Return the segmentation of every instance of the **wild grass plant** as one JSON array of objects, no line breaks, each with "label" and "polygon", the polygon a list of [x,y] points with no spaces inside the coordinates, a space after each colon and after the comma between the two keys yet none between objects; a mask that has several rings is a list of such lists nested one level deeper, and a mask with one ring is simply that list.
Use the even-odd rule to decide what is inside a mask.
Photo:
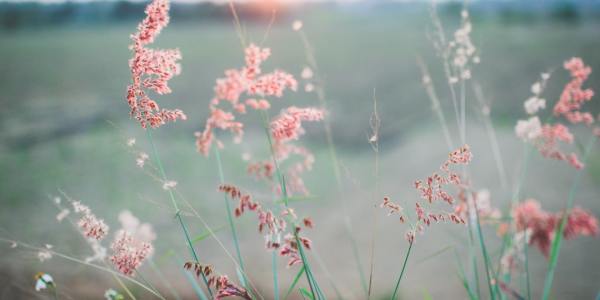
[{"label": "wild grass plant", "polygon": [[[304,48],[305,60],[299,76],[278,68],[267,70],[263,63],[276,54],[266,47],[275,13],[261,40],[253,42],[246,33],[232,1],[229,5],[241,46],[242,66],[225,70],[224,75],[216,80],[213,99],[207,100],[209,115],[194,136],[199,159],[214,159],[220,184],[214,188],[223,194],[225,226],[217,228],[210,225],[169,176],[170,166],[164,164],[152,133],[164,126],[177,126],[180,121],[192,122],[181,109],[166,109],[155,98],[172,92],[168,82],[181,72],[179,49],[159,49],[150,47],[169,22],[169,0],[153,0],[146,8],[146,15],[131,38],[131,80],[125,97],[133,120],[138,122],[148,141],[150,149],[143,149],[135,139],[123,136],[123,146],[139,169],[164,190],[162,208],[172,215],[188,255],[182,256],[178,250],[157,254],[152,244],[159,238],[150,223],[145,223],[128,211],[119,213],[120,229],[114,230],[83,201],[76,200],[62,190],[50,200],[57,206],[57,222],[70,222],[94,254],[82,258],[65,254],[50,244],[35,245],[8,238],[0,239],[16,251],[34,251],[40,261],[59,259],[86,266],[113,276],[115,285],[106,289],[105,299],[117,299],[155,297],[161,299],[183,299],[154,259],[167,255],[183,274],[198,299],[221,299],[231,297],[247,299],[286,299],[290,297],[313,299],[341,298],[368,299],[385,294],[392,299],[399,299],[403,279],[418,267],[410,264],[416,247],[431,226],[458,226],[467,236],[468,261],[456,255],[456,284],[464,286],[464,297],[472,299],[532,299],[529,259],[535,249],[548,259],[541,299],[550,299],[560,251],[564,241],[580,236],[598,235],[598,221],[591,213],[575,204],[582,173],[600,132],[595,115],[584,106],[595,94],[586,84],[592,70],[581,57],[568,58],[550,72],[542,71],[531,87],[531,95],[523,104],[525,119],[516,121],[515,134],[524,144],[520,176],[510,183],[492,119],[491,105],[476,77],[482,58],[471,37],[473,29],[467,6],[461,10],[459,27],[449,35],[437,15],[435,5],[431,7],[431,29],[428,36],[440,60],[428,63],[419,57],[414,58],[421,71],[421,81],[443,135],[445,146],[438,151],[449,154],[437,170],[418,170],[414,182],[414,198],[405,199],[389,194],[379,185],[380,128],[384,121],[380,117],[376,91],[374,91],[369,133],[365,140],[372,147],[374,183],[365,214],[372,214],[368,255],[364,256],[356,239],[343,184],[343,172],[329,118],[334,113],[328,106],[325,82],[321,76],[313,48],[300,20],[291,23],[290,34],[297,34]],[[342,216],[346,247],[351,250],[357,276],[362,294],[349,294],[338,287],[319,251],[336,251],[319,247],[309,238],[320,226],[311,216],[298,213],[293,206],[312,197],[305,180],[315,164],[315,154],[301,141],[319,127],[305,125],[318,122],[325,134],[328,157],[333,168],[329,179]],[[544,210],[540,202],[527,196],[523,184],[533,155],[562,162],[565,168],[574,168],[575,175],[562,210],[555,212]],[[498,180],[511,197],[511,205],[502,209],[492,204],[490,192],[474,179],[468,166],[479,163],[469,144],[468,118],[475,114],[483,122],[493,155]],[[257,239],[264,239],[265,253],[271,257],[272,293],[266,294],[248,268],[238,229],[241,216],[256,220]],[[263,149],[255,153],[240,151],[239,156],[245,162],[247,175],[255,180],[253,186],[244,187],[228,180],[223,167],[229,162],[221,157],[221,150],[245,143],[245,130],[250,127],[262,128]],[[378,242],[383,235],[379,230],[379,218],[386,213],[398,219],[398,228],[390,229],[404,234],[405,246],[393,259],[376,257]],[[69,287],[61,283],[60,275],[49,272],[35,274],[35,290],[57,299],[69,298]],[[235,274],[224,274],[203,258],[202,240],[214,240],[235,270]],[[315,98],[314,106],[300,107],[291,104],[278,113],[272,113],[272,103],[286,101],[286,94],[301,90]],[[546,95],[546,86],[557,83],[551,75],[562,71],[570,77],[559,96]],[[397,266],[393,286],[380,286],[378,269]],[[435,85],[427,64],[438,66],[444,73],[444,83]],[[453,106],[451,116],[442,109],[442,100]],[[501,249],[490,249],[490,239],[500,241]],[[292,278],[290,286],[282,286],[280,278]],[[216,231],[228,232],[226,242]],[[131,287],[145,290],[143,297]],[[316,276],[316,269],[322,270],[323,277]],[[282,260],[288,268],[279,268]]]}]

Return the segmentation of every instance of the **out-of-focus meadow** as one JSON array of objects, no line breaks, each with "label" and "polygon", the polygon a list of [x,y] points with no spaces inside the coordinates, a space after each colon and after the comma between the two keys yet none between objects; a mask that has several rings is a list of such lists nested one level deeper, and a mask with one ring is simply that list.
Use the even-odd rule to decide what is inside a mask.
[{"label": "out-of-focus meadow", "polygon": [[[151,152],[145,132],[129,116],[124,92],[130,80],[128,43],[139,17],[123,21],[33,26],[0,30],[0,236],[37,244],[52,244],[56,250],[78,257],[89,255],[89,248],[69,224],[55,222],[57,212],[50,199],[62,191],[85,203],[117,229],[117,214],[125,208],[158,231],[154,260],[186,298],[193,295],[170,251],[183,258],[188,255],[165,193],[158,184],[141,171],[123,144],[131,136],[146,152]],[[293,203],[301,215],[312,215],[317,227],[309,233],[315,244],[313,260],[323,260],[325,268],[316,267],[316,277],[333,298],[330,279],[346,298],[364,298],[350,243],[345,233],[341,200],[346,202],[364,271],[368,272],[368,265],[373,206],[381,202],[374,198],[374,154],[368,142],[370,117],[375,96],[381,119],[379,191],[401,202],[419,197],[411,182],[430,174],[446,157],[448,150],[421,81],[417,57],[426,62],[454,133],[453,111],[440,62],[427,36],[432,28],[427,4],[359,4],[345,5],[322,4],[295,8],[276,16],[272,29],[265,35],[270,16],[241,20],[250,39],[273,50],[265,69],[281,67],[298,76],[306,63],[302,39],[291,27],[292,19],[301,19],[316,56],[325,87],[330,121],[343,172],[343,191],[338,193],[322,125],[308,125],[305,144],[316,152],[316,165],[304,178],[314,197]],[[501,184],[480,109],[469,87],[467,140],[475,156],[470,166],[475,186],[491,190],[493,205],[506,209],[522,162],[523,144],[514,136],[514,123],[525,115],[522,104],[530,95],[530,87],[543,71],[556,71],[545,94],[552,106],[568,77],[561,69],[562,61],[577,55],[595,70],[587,86],[600,92],[600,25],[597,18],[543,14],[533,7],[520,14],[473,8],[473,39],[482,59],[472,73],[489,102],[509,185]],[[182,51],[182,74],[171,81],[172,94],[160,98],[161,106],[182,108],[189,120],[166,125],[153,133],[169,178],[177,181],[181,191],[213,228],[227,225],[223,197],[216,192],[219,181],[215,159],[203,157],[195,151],[193,133],[203,129],[214,82],[226,69],[243,64],[242,48],[231,19],[178,21],[174,15],[172,24],[162,32],[157,45],[168,48],[177,47]],[[402,298],[458,299],[467,297],[458,277],[453,248],[464,258],[467,254],[465,230],[452,226],[434,226],[418,239],[400,291]],[[56,258],[41,264],[33,253],[0,245],[0,299],[21,299],[40,297],[32,288],[35,271],[51,273],[60,288],[74,299],[98,299],[108,287],[119,288],[109,275]],[[591,299],[598,294],[600,273],[600,239],[583,238],[565,243],[559,262],[553,292],[554,299]],[[536,198],[549,210],[561,209],[576,171],[534,153],[522,196]],[[403,237],[405,228],[381,211],[376,249],[374,287],[377,298],[390,294],[407,245]],[[269,148],[256,113],[244,118],[253,123],[243,146],[233,145],[227,136],[223,157],[226,181],[243,187],[266,199],[270,197],[265,185],[248,178],[240,153],[249,150],[267,156]],[[250,277],[265,291],[271,291],[270,255],[263,248],[263,239],[256,231],[253,217],[243,217],[237,221],[242,250]],[[591,156],[575,201],[600,216],[600,154],[596,150]],[[235,276],[235,268],[213,239],[208,238],[196,244],[202,261],[213,263],[222,272]],[[534,298],[539,297],[547,264],[540,252],[529,255]],[[318,105],[316,94],[300,91],[275,101],[275,112],[290,105]],[[455,5],[438,7],[449,34],[457,27],[460,17]],[[499,253],[500,240],[491,229],[485,233],[493,256]],[[281,268],[281,287],[287,287],[297,271]],[[206,231],[197,219],[188,217],[193,236]],[[227,248],[233,249],[227,226],[217,232]],[[588,108],[597,113],[599,99],[594,99]],[[150,295],[132,287],[142,299]],[[146,280],[159,281],[151,271]]]}]

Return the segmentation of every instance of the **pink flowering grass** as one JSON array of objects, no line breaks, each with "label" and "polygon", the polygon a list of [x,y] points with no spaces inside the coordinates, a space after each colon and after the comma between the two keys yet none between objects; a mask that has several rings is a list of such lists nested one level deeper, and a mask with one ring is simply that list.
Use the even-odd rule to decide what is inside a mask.
[{"label": "pink flowering grass", "polygon": [[[293,75],[281,70],[275,70],[270,73],[262,74],[261,64],[271,56],[270,48],[260,48],[251,43],[245,50],[245,66],[240,69],[229,69],[225,71],[225,77],[217,79],[214,88],[214,97],[210,102],[209,108],[212,115],[207,119],[204,131],[196,133],[196,144],[198,151],[207,156],[213,143],[222,144],[219,140],[215,138],[215,129],[230,131],[234,136],[235,143],[240,143],[243,135],[244,124],[235,120],[235,114],[245,114],[247,106],[255,110],[269,110],[270,102],[263,97],[270,97],[281,98],[287,89],[294,91],[297,89],[297,82]],[[228,108],[219,108],[222,102],[230,103]]]},{"label": "pink flowering grass", "polygon": [[[568,126],[560,122],[543,124],[537,115],[538,110],[545,108],[545,100],[539,97],[549,78],[549,74],[544,73],[541,80],[532,85],[532,90],[536,96],[525,101],[525,108],[528,114],[532,116],[527,120],[519,120],[515,128],[516,135],[526,142],[532,143],[544,157],[567,162],[570,166],[581,170],[584,166],[577,153],[573,152],[568,153],[561,149],[561,144],[574,144],[576,138]],[[552,112],[554,117],[562,117],[572,125],[582,123],[590,128],[595,121],[592,113],[582,110],[582,106],[587,102],[591,101],[595,93],[590,89],[583,89],[583,85],[588,78],[592,71],[590,67],[585,65],[581,58],[574,57],[564,62],[563,66],[569,73],[571,80],[564,87],[558,100],[555,104]]]},{"label": "pink flowering grass", "polygon": [[[381,129],[385,125],[378,112],[376,97],[364,144],[375,152],[373,191],[360,203],[345,202],[350,190],[346,184],[352,176],[348,170],[345,179],[341,174],[343,164],[338,158],[329,117],[336,112],[327,108],[323,81],[301,20],[294,21],[289,29],[300,36],[306,52],[306,61],[298,64],[299,75],[279,68],[267,68],[268,59],[280,54],[264,46],[269,40],[248,44],[233,2],[229,3],[242,44],[243,66],[225,70],[214,82],[211,98],[198,101],[208,108],[206,119],[198,121],[204,128],[188,139],[189,148],[199,153],[197,160],[214,159],[218,169],[208,171],[221,181],[213,189],[224,197],[225,212],[212,210],[206,205],[197,210],[193,206],[211,203],[214,193],[205,192],[189,201],[181,186],[191,181],[168,177],[151,132],[168,123],[188,118],[180,109],[163,109],[154,98],[173,92],[168,83],[181,73],[179,50],[149,48],[169,22],[169,0],[153,0],[147,5],[144,18],[131,38],[130,82],[125,96],[131,116],[148,136],[149,148],[132,138],[123,138],[124,149],[131,154],[131,168],[151,178],[157,189],[140,192],[151,194],[152,200],[181,230],[183,237],[164,253],[152,224],[143,222],[126,209],[114,217],[93,213],[91,208],[62,194],[68,201],[67,206],[56,197],[56,223],[70,222],[89,249],[84,253],[67,255],[57,250],[62,246],[44,243],[38,246],[0,237],[14,249],[27,250],[40,265],[60,258],[105,272],[113,276],[115,287],[106,290],[105,299],[136,299],[139,288],[160,299],[181,298],[177,290],[188,285],[198,299],[280,299],[282,282],[289,282],[285,299],[292,294],[309,299],[325,299],[352,293],[350,298],[369,299],[390,292],[392,300],[399,298],[403,281],[408,272],[421,268],[413,259],[430,243],[438,243],[432,236],[434,230],[450,230],[463,240],[446,247],[456,252],[458,282],[470,299],[532,299],[529,256],[540,255],[548,262],[542,294],[543,300],[549,299],[562,242],[580,237],[596,237],[599,233],[598,220],[591,211],[575,204],[580,179],[600,130],[588,105],[595,93],[587,86],[593,69],[576,57],[564,61],[562,71],[570,77],[557,98],[547,94],[547,87],[556,83],[549,73],[542,73],[522,105],[527,118],[517,121],[512,138],[523,141],[527,150],[533,149],[546,158],[566,162],[575,176],[563,207],[555,211],[547,211],[548,203],[523,196],[535,187],[525,185],[530,153],[525,151],[520,177],[511,188],[503,176],[507,175],[490,116],[491,111],[475,78],[482,62],[469,12],[461,10],[459,26],[448,39],[433,6],[432,11],[434,49],[438,52],[448,95],[438,96],[433,78],[421,58],[422,81],[446,140],[432,147],[440,165],[434,172],[410,169],[414,194],[389,196],[388,186],[379,184]],[[362,252],[350,224],[365,225],[364,210],[369,208],[380,214],[377,206],[395,219],[404,234],[397,234],[397,227],[386,226],[386,240],[405,240],[392,258],[376,259],[379,227],[376,214],[372,223],[368,281],[362,270]],[[325,165],[322,155],[304,140],[307,135],[319,135],[309,123],[321,124],[334,175],[315,178],[332,190],[334,180],[338,188],[332,196],[343,202],[323,217],[310,210],[319,204],[301,202],[310,198],[312,181],[305,180],[313,170]],[[468,86],[473,89],[478,101],[476,109],[486,124],[502,190],[491,192],[489,178],[471,171],[485,159],[467,128],[471,102]],[[354,289],[338,291],[339,279],[330,274],[319,253],[323,250],[341,256],[345,249],[352,251],[357,268],[356,280],[345,284],[361,286],[365,294],[356,294]],[[268,274],[248,259],[250,243],[241,243],[242,235],[265,245],[256,257],[271,257],[272,292],[256,274]],[[34,276],[36,292],[53,292],[58,299],[61,276],[40,272]],[[349,240],[335,239],[335,247],[324,248],[319,233],[339,234],[327,226],[344,221]],[[299,91],[319,105],[299,107],[289,101],[288,94]],[[410,160],[422,160],[421,153],[413,153],[387,167],[393,170],[410,168]],[[163,273],[170,258],[187,282]],[[446,98],[457,126],[449,127],[441,102]],[[348,204],[358,205],[361,220],[349,220],[347,209]],[[247,135],[262,142],[254,143],[243,135],[253,128],[262,129],[264,136]],[[238,164],[234,179],[225,180],[225,166]],[[204,218],[208,215],[227,224],[219,228],[211,226]],[[379,269],[398,271],[395,278],[382,278]],[[582,150],[573,147],[588,135],[590,140]],[[118,230],[108,231],[113,218],[119,222]],[[412,186],[398,176],[393,178],[395,184]],[[223,140],[222,134],[233,135],[233,146]],[[270,111],[276,101],[285,107],[278,112]],[[166,232],[173,223],[159,222]],[[217,250],[205,246],[207,242],[217,243]],[[509,206],[495,201],[512,200]],[[229,229],[221,235],[215,233],[222,228]],[[228,275],[217,270],[233,270]],[[469,265],[468,269],[463,267],[465,257]],[[221,151],[229,155],[222,161]]]},{"label": "pink flowering grass", "polygon": [[146,47],[152,43],[169,21],[169,0],[155,0],[148,5],[145,12],[147,17],[138,25],[138,31],[131,35],[132,42],[130,49],[134,52],[129,64],[132,76],[132,82],[127,89],[127,102],[131,108],[130,115],[138,121],[144,129],[148,126],[155,128],[178,119],[186,120],[186,115],[179,109],[172,110],[160,108],[157,102],[148,96],[148,90],[160,95],[172,93],[167,81],[182,71],[178,61],[181,57],[180,51],[176,49],[154,49]]}]

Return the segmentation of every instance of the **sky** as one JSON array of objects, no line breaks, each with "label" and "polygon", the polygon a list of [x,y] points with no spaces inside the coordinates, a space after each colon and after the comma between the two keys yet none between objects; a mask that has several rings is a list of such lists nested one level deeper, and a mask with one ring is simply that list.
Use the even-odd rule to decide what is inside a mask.
[{"label": "sky", "polygon": [[[75,2],[77,3],[94,2],[109,2],[120,1],[118,0],[0,0],[0,3],[5,2],[17,3],[22,2],[29,2],[52,3]],[[286,3],[314,2],[322,2],[326,1],[333,2],[346,2],[348,3],[364,1],[378,1],[376,0],[277,0]],[[172,2],[183,3],[211,2],[221,3],[225,3],[230,0],[171,0]],[[417,2],[430,1],[432,0],[391,0],[397,2]],[[232,0],[235,2],[256,2],[262,0]],[[146,2],[150,0],[128,0],[134,2]],[[437,0],[437,2],[446,2],[449,0]]]}]

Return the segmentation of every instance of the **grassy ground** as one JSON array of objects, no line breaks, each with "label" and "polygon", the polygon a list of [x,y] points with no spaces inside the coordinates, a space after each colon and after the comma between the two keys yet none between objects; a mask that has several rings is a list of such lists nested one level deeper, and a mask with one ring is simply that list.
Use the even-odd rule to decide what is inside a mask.
[{"label": "grassy ground", "polygon": [[[33,31],[0,32],[0,222],[1,234],[36,243],[49,243],[69,254],[82,254],[80,241],[66,224],[56,224],[48,195],[57,195],[57,187],[86,202],[110,224],[117,224],[117,212],[127,208],[156,227],[159,237],[156,259],[187,295],[192,293],[177,271],[171,258],[163,255],[170,249],[177,249],[184,256],[184,246],[171,217],[163,190],[138,170],[133,159],[121,146],[122,135],[136,137],[139,144],[150,152],[145,135],[129,118],[123,96],[128,79],[128,36],[135,27],[134,23],[110,26],[74,28],[51,28]],[[373,155],[366,141],[374,87],[383,120],[382,135],[381,190],[402,202],[417,197],[411,182],[430,173],[445,158],[446,148],[439,128],[422,87],[415,57],[421,55],[430,67],[442,97],[446,95],[438,62],[426,37],[428,16],[426,12],[394,14],[378,11],[365,12],[330,10],[309,12],[303,17],[306,31],[315,48],[327,91],[335,139],[346,173],[343,201],[348,201],[353,226],[366,269],[370,236],[373,177]],[[159,99],[163,106],[183,108],[190,120],[163,127],[154,135],[170,178],[179,181],[178,186],[214,227],[225,225],[223,200],[215,191],[218,182],[215,161],[196,154],[192,132],[201,129],[214,81],[224,69],[242,64],[240,45],[231,24],[187,23],[168,27],[159,40],[161,47],[179,47],[183,54],[183,74],[172,81],[173,94]],[[529,87],[542,71],[559,68],[564,59],[579,55],[596,70],[600,70],[600,23],[569,25],[558,23],[509,25],[483,20],[475,24],[474,38],[481,52],[483,62],[474,72],[492,106],[492,114],[500,132],[500,144],[511,184],[515,180],[523,149],[512,133],[513,123],[523,115],[521,104],[529,95]],[[316,151],[317,165],[306,181],[316,198],[297,205],[300,213],[314,215],[318,230],[311,233],[317,250],[344,296],[362,298],[348,242],[343,233],[340,205],[321,128],[312,125],[307,144]],[[434,298],[462,298],[466,296],[457,278],[452,250],[424,261],[431,254],[450,245],[464,244],[464,230],[440,225],[418,241],[401,293],[411,300],[429,293]],[[114,283],[107,277],[74,265],[67,268],[56,260],[41,265],[28,253],[17,253],[2,245],[0,281],[5,294],[27,298],[31,274],[39,270],[53,273],[62,286],[79,286],[71,291],[74,298],[95,297]],[[565,244],[556,278],[555,298],[593,298],[597,292],[600,264],[594,249],[600,249],[599,240],[583,239]],[[564,165],[535,158],[523,195],[537,198],[550,209],[561,209],[574,173]],[[472,170],[478,186],[491,189],[494,203],[503,207],[508,203],[511,190],[500,187],[486,135],[474,111],[470,112],[468,138],[475,154]],[[376,289],[381,296],[389,292],[407,246],[402,237],[404,230],[392,219],[381,222],[376,264]],[[298,74],[305,63],[301,40],[289,27],[287,20],[275,25],[264,45],[271,47],[274,53],[265,70],[278,66]],[[239,220],[244,255],[248,258],[251,277],[267,292],[271,287],[269,257],[262,249],[262,238],[256,233],[253,220],[246,218]],[[239,150],[253,149],[257,153],[267,154],[266,142],[258,128],[251,129],[244,148],[228,147],[224,154],[226,180],[260,193],[261,187],[246,178]],[[576,202],[599,215],[600,156],[596,150]],[[206,239],[199,248],[202,258],[225,272],[234,273],[215,242]],[[542,255],[532,255],[534,297],[540,292],[546,265]],[[317,104],[315,95],[299,92],[279,102],[274,111],[292,103],[299,106]],[[550,83],[548,100],[553,101],[565,82],[565,75],[557,75]],[[257,42],[262,41],[266,24],[248,24],[248,34]],[[194,235],[204,231],[198,221],[190,218]],[[600,91],[598,75],[594,73],[588,86]],[[282,270],[283,288],[295,272]],[[230,247],[229,235],[223,230],[218,236]],[[319,270],[316,275],[325,283],[327,273]]]}]

